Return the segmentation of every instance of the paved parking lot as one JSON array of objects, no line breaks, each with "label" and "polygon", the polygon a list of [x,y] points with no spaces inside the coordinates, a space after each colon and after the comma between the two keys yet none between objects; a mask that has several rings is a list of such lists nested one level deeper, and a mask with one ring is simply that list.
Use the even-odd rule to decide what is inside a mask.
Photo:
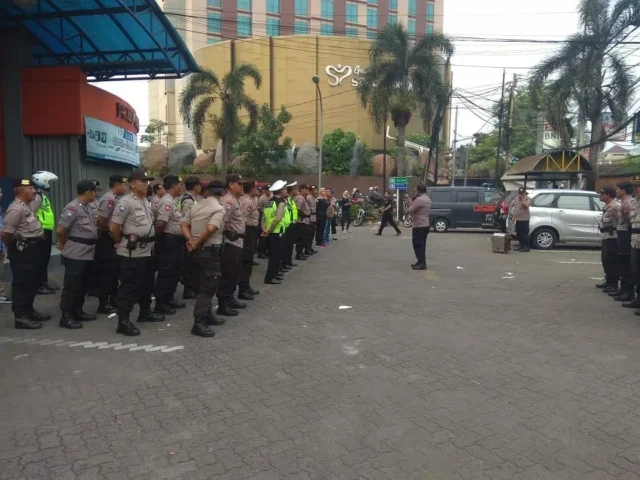
[{"label": "paved parking lot", "polygon": [[[592,286],[601,275],[598,251],[585,249],[503,255],[491,253],[489,234],[453,232],[429,237],[427,272],[413,272],[408,265],[413,262],[409,231],[399,239],[389,231],[381,238],[372,236],[371,227],[360,227],[287,275],[286,286],[268,286],[246,312],[219,328],[215,339],[190,337],[190,310],[159,325],[143,327],[143,335],[132,340],[115,334],[116,319],[103,318],[79,331],[60,330],[55,319],[38,332],[13,331],[8,307],[3,306],[0,325],[0,479],[282,479],[573,479],[640,478],[640,423],[638,393],[640,318],[622,309]],[[39,297],[38,306],[57,314],[57,298]],[[93,311],[96,299],[89,299],[88,310]]]}]

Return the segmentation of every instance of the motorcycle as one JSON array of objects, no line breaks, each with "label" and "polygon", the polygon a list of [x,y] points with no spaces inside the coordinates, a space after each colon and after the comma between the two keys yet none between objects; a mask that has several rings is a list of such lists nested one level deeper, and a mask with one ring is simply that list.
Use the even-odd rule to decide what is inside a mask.
[{"label": "motorcycle", "polygon": [[366,218],[366,211],[362,203],[358,203],[360,204],[358,205],[359,209],[355,219],[353,221],[353,225],[357,227],[361,226],[364,222]]},{"label": "motorcycle", "polygon": [[407,213],[409,209],[410,205],[410,203],[405,202],[404,207],[404,208],[403,223],[406,228],[411,228],[412,226],[412,220],[411,215]]}]

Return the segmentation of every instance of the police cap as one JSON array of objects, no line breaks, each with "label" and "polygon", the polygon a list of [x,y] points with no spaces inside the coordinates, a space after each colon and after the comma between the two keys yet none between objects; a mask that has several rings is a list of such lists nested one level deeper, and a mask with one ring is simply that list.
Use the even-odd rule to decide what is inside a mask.
[{"label": "police cap", "polygon": [[240,174],[230,174],[226,176],[226,185],[227,189],[229,187],[231,183],[236,183],[241,184],[241,185],[245,183],[245,181]]},{"label": "police cap", "polygon": [[126,184],[129,182],[128,178],[121,175],[111,175],[109,179],[109,186],[112,187],[118,184]]},{"label": "police cap", "polygon": [[215,195],[222,195],[223,192],[225,187],[225,182],[221,181],[223,180],[214,179],[207,184],[205,188]]},{"label": "police cap", "polygon": [[96,182],[93,180],[82,180],[77,184],[76,189],[78,195],[83,194],[89,191],[96,191],[97,189]]},{"label": "police cap", "polygon": [[133,181],[134,180],[151,181],[156,180],[154,179],[156,178],[147,176],[145,172],[140,170],[139,170],[131,172],[128,178],[129,182]]},{"label": "police cap", "polygon": [[611,185],[604,185],[601,189],[599,193],[602,195],[603,194],[607,195],[613,198],[617,197],[616,196],[616,192],[615,188]]},{"label": "police cap", "polygon": [[194,176],[190,176],[185,179],[184,183],[187,190],[191,190],[194,189],[197,185],[201,185],[199,178]]},{"label": "police cap", "polygon": [[14,179],[14,180],[13,184],[14,188],[18,188],[28,186],[34,186],[35,188],[35,184],[29,179]]}]

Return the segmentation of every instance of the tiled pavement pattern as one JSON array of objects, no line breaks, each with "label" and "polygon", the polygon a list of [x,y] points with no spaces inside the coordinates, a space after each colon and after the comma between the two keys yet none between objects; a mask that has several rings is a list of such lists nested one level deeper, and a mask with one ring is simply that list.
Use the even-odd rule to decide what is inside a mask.
[{"label": "tiled pavement pattern", "polygon": [[[412,272],[410,239],[392,236],[374,237],[370,228],[361,227],[288,275],[286,286],[266,288],[248,310],[218,329],[215,339],[191,338],[189,311],[158,326],[144,326],[138,345],[181,345],[184,349],[166,353],[90,348],[65,348],[12,341],[0,344],[0,479],[110,479],[421,479],[640,479],[640,424],[638,392],[640,319],[597,292],[590,277],[600,277],[599,251],[587,250],[503,255],[491,253],[487,233],[453,233],[429,236],[429,272]],[[69,342],[127,342],[115,333],[115,319],[102,318],[80,331],[61,331],[53,321],[39,332],[12,331],[8,313],[2,313],[0,336],[21,339],[62,339]],[[57,311],[57,298],[38,298],[42,308]]]}]

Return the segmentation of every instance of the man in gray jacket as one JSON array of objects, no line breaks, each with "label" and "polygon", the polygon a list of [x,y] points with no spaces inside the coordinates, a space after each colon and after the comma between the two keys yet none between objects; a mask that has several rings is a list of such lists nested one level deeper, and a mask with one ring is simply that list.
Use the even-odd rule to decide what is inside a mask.
[{"label": "man in gray jacket", "polygon": [[412,243],[417,260],[416,264],[412,264],[412,269],[417,270],[427,270],[426,259],[426,246],[427,238],[430,228],[430,222],[431,202],[430,198],[426,195],[426,185],[418,185],[416,188],[416,196],[411,205],[407,213],[411,216],[412,222]]}]

